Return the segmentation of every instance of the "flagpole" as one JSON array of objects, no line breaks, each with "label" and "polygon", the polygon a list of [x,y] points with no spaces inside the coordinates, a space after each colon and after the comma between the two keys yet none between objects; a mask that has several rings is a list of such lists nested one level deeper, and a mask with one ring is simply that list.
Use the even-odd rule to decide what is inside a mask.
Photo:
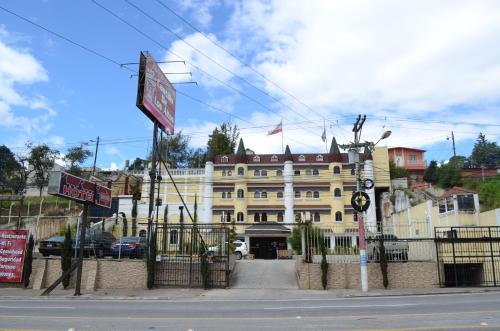
[{"label": "flagpole", "polygon": [[282,140],[281,138],[282,142],[282,154],[284,153],[284,149],[283,136],[283,120],[281,120],[281,132]]}]

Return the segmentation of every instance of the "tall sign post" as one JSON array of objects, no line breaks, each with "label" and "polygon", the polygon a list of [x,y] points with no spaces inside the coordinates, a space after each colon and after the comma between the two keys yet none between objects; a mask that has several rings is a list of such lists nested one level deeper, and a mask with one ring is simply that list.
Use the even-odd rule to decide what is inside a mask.
[{"label": "tall sign post", "polygon": [[149,173],[150,179],[149,205],[148,214],[148,259],[153,259],[157,258],[152,256],[155,252],[152,251],[150,243],[152,236],[152,221],[155,203],[155,183],[157,179],[157,152],[158,144],[157,137],[159,128],[168,134],[174,134],[176,92],[172,85],[156,62],[150,54],[141,52],[140,57],[138,79],[138,87],[136,105],[146,116],[152,120],[154,124],[153,135],[153,143],[151,163],[151,168]]},{"label": "tall sign post", "polygon": [[[60,171],[52,171],[49,175],[48,192],[49,194],[69,199],[83,204],[82,221],[80,228],[80,234],[77,266],[71,267],[69,273],[76,267],[78,268],[74,296],[81,295],[81,281],[83,265],[83,260],[85,239],[87,224],[88,209],[89,205],[97,205],[102,207],[111,208],[111,189],[91,182],[79,177]],[[52,289],[60,283],[65,275],[65,273],[47,289]]]}]

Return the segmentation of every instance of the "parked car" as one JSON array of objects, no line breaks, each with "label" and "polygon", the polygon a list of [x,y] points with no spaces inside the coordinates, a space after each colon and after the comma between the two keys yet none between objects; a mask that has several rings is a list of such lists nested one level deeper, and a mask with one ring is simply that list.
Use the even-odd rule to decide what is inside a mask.
[{"label": "parked car", "polygon": [[379,240],[382,239],[384,240],[384,246],[386,255],[390,261],[408,261],[408,251],[409,247],[408,242],[404,241],[399,241],[395,235],[391,234],[385,234],[381,235],[375,235],[367,236],[366,249],[368,260],[375,261],[380,261],[380,251]]},{"label": "parked car", "polygon": [[[85,238],[84,247],[84,256],[89,256],[94,255],[100,258],[111,255],[111,244],[117,240],[111,233],[103,231],[95,230],[89,230],[86,234]],[[79,246],[77,243],[77,239],[80,240],[79,236],[72,238],[73,244],[73,249],[76,249],[78,252]]]},{"label": "parked car", "polygon": [[123,237],[117,240],[111,244],[111,253],[114,259],[119,257],[117,256],[123,256],[121,257],[127,256],[133,258],[140,258],[144,257],[146,252],[147,246],[147,242],[145,237],[133,236]]},{"label": "parked car", "polygon": [[39,244],[39,248],[38,249],[41,254],[46,257],[50,255],[54,255],[59,256],[61,255],[61,251],[64,246],[64,242],[65,238],[64,236],[54,236],[40,242]]},{"label": "parked car", "polygon": [[[243,241],[238,240],[233,242],[235,246],[235,254],[238,260],[242,259],[243,257],[248,255],[248,248],[247,243]],[[218,246],[210,246],[208,249],[208,254],[212,256],[219,251],[218,250]],[[223,251],[222,254],[224,253]]]}]

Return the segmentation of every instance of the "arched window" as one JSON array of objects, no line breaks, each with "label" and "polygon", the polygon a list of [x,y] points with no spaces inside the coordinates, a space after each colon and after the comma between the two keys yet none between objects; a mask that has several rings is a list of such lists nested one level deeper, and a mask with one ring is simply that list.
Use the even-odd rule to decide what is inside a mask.
[{"label": "arched window", "polygon": [[237,198],[244,198],[244,190],[242,189],[238,189],[237,194]]},{"label": "arched window", "polygon": [[334,166],[333,170],[333,174],[335,175],[339,175],[340,173],[340,167],[338,166]]},{"label": "arched window", "polygon": [[262,213],[261,220],[263,222],[267,222],[267,213]]},{"label": "arched window", "polygon": [[353,215],[353,220],[354,222],[358,222],[358,214],[356,211]]},{"label": "arched window", "polygon": [[319,192],[320,191],[314,191],[313,193],[313,197],[317,199],[320,197]]},{"label": "arched window", "polygon": [[277,162],[278,160],[278,159],[277,155],[272,155],[271,160],[271,162]]},{"label": "arched window", "polygon": [[232,171],[231,170],[227,170],[226,176],[232,176]]},{"label": "arched window", "polygon": [[320,214],[319,212],[315,212],[314,215],[313,221],[316,222],[320,222]]},{"label": "arched window", "polygon": [[342,222],[342,213],[339,211],[338,210],[335,214],[335,221],[338,222]]},{"label": "arched window", "polygon": [[319,176],[319,170],[318,169],[314,169],[312,173],[313,176]]},{"label": "arched window", "polygon": [[253,157],[253,161],[256,162],[260,162],[260,156],[257,155]]},{"label": "arched window", "polygon": [[231,198],[231,192],[227,192],[226,194],[226,198],[229,199]]},{"label": "arched window", "polygon": [[312,198],[313,196],[311,191],[307,191],[306,194],[306,198]]},{"label": "arched window", "polygon": [[239,167],[237,171],[238,175],[239,176],[243,176],[244,174],[244,169],[243,167]]},{"label": "arched window", "polygon": [[255,213],[254,216],[254,222],[260,222],[260,215],[259,213]]},{"label": "arched window", "polygon": [[277,198],[282,199],[283,197],[283,192],[282,191],[278,191],[277,194]]},{"label": "arched window", "polygon": [[305,171],[305,175],[308,176],[312,175],[312,170],[310,169],[306,169]]},{"label": "arched window", "polygon": [[261,196],[260,192],[256,191],[255,193],[254,191],[254,197],[255,199],[259,199]]},{"label": "arched window", "polygon": [[226,175],[226,170],[222,170],[222,176],[225,177]]},{"label": "arched window", "polygon": [[283,214],[282,212],[278,212],[277,215],[277,222],[283,222],[284,218],[283,219]]},{"label": "arched window", "polygon": [[231,212],[229,211],[223,211],[221,214],[221,221],[222,223],[226,222],[230,223],[231,221]]},{"label": "arched window", "polygon": [[305,156],[303,155],[301,155],[298,157],[298,161],[303,162],[305,161]]},{"label": "arched window", "polygon": [[294,193],[295,198],[300,198],[301,196],[301,192],[299,191],[295,191],[295,195]]},{"label": "arched window", "polygon": [[335,188],[334,192],[334,196],[337,197],[341,197],[341,192],[340,188]]},{"label": "arched window", "polygon": [[267,170],[263,169],[262,171],[261,169],[260,175],[263,176],[267,176]]},{"label": "arched window", "polygon": [[223,163],[227,163],[228,161],[228,157],[226,156],[222,156],[221,159],[222,164]]},{"label": "arched window", "polygon": [[316,161],[323,161],[323,156],[321,155],[317,155],[316,157]]},{"label": "arched window", "polygon": [[261,194],[261,198],[267,198],[267,192],[262,192]]},{"label": "arched window", "polygon": [[283,171],[279,169],[279,170],[276,171],[276,176],[278,177],[282,177],[283,175]]},{"label": "arched window", "polygon": [[350,172],[353,177],[355,174],[355,170],[353,167]]},{"label": "arched window", "polygon": [[260,171],[258,170],[254,170],[254,176],[260,176]]},{"label": "arched window", "polygon": [[244,214],[242,212],[238,212],[237,215],[237,222],[243,222],[244,220]]},{"label": "arched window", "polygon": [[226,199],[226,192],[222,192],[221,197],[222,195],[222,199]]},{"label": "arched window", "polygon": [[295,220],[296,222],[300,222],[301,220],[301,216],[300,212],[297,212],[295,215]]},{"label": "arched window", "polygon": [[294,170],[294,176],[300,176],[301,173],[300,170]]}]

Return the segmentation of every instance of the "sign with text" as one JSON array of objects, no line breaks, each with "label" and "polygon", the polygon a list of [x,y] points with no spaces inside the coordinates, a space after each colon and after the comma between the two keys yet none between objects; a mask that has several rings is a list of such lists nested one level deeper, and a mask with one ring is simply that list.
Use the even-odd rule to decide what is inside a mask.
[{"label": "sign with text", "polygon": [[91,203],[103,207],[110,208],[112,199],[111,194],[111,189],[103,186],[98,185],[82,178],[60,171],[52,171],[49,175],[48,193],[54,195],[69,199],[83,203]]},{"label": "sign with text", "polygon": [[141,52],[138,79],[138,89],[136,105],[142,111],[153,121],[156,121],[162,129],[168,134],[174,134],[175,110],[176,92],[172,85],[156,62],[149,53],[145,54]]},{"label": "sign with text", "polygon": [[28,230],[0,230],[0,282],[5,282],[18,283],[22,282],[23,269],[24,263],[25,251],[28,233]]}]

